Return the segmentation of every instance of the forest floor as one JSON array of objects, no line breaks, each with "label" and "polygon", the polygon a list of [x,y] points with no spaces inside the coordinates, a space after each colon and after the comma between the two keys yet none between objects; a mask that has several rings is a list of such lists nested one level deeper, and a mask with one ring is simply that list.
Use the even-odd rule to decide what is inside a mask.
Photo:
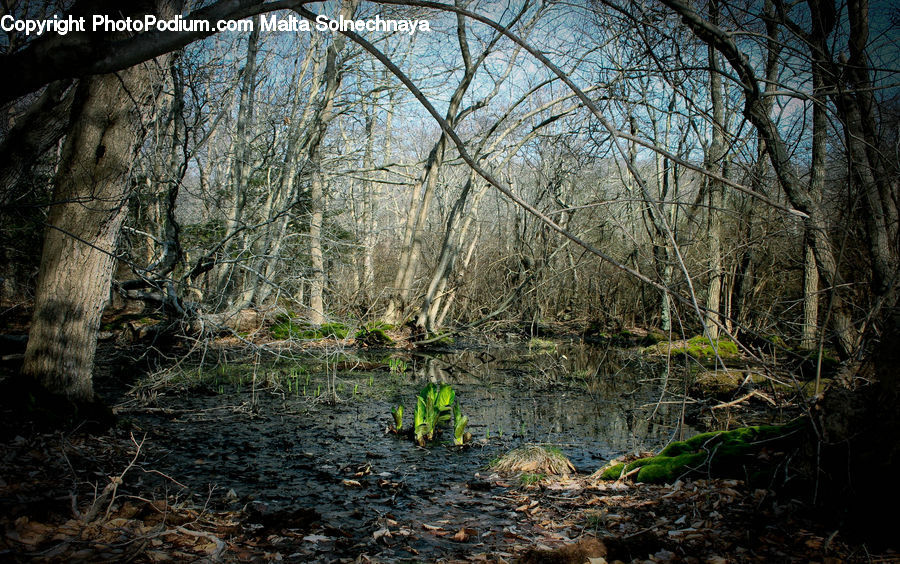
[{"label": "forest floor", "polygon": [[[490,506],[505,519],[455,521],[452,516],[414,524],[399,514],[385,513],[378,518],[378,527],[365,539],[349,532],[347,522],[331,523],[312,507],[273,509],[266,504],[211,488],[206,496],[187,495],[178,475],[169,475],[147,454],[152,448],[128,423],[95,435],[83,428],[50,432],[32,427],[4,405],[0,414],[5,423],[0,434],[0,562],[174,562],[191,561],[234,562],[300,561],[333,562],[593,562],[900,562],[900,553],[883,547],[873,548],[845,534],[835,519],[795,499],[734,480],[710,479],[681,480],[665,485],[601,481],[584,474],[523,485],[521,480],[473,469],[471,479],[455,486],[464,493],[458,499],[478,496],[478,507]],[[359,487],[358,481],[344,480],[348,487]]]},{"label": "forest floor", "polygon": [[[466,486],[488,497],[514,520],[500,530],[444,519],[412,526],[393,514],[382,515],[380,528],[368,539],[351,545],[339,541],[350,533],[323,520],[313,508],[271,512],[264,503],[227,504],[229,494],[211,490],[204,504],[181,494],[177,476],[167,476],[147,464],[142,441],[123,428],[99,435],[80,433],[32,433],[5,438],[0,447],[0,560],[16,562],[135,562],[196,561],[249,562],[280,561],[368,562],[434,560],[435,555],[419,556],[419,548],[430,539],[450,539],[460,547],[439,561],[540,562],[787,562],[900,561],[900,554],[888,551],[878,554],[851,540],[803,503],[779,498],[769,490],[752,488],[737,480],[685,480],[667,486],[595,481],[585,474],[527,485],[494,474],[475,478]],[[170,493],[135,489],[140,474],[156,474],[171,485]]]}]

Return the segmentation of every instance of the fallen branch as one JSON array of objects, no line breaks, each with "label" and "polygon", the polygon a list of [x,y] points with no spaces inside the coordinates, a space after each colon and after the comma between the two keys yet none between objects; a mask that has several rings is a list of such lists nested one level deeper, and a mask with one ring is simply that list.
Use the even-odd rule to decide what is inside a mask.
[{"label": "fallen branch", "polygon": [[720,409],[734,406],[743,402],[754,396],[757,396],[775,406],[776,402],[768,396],[756,390],[754,390],[735,400],[714,406],[710,409]]}]

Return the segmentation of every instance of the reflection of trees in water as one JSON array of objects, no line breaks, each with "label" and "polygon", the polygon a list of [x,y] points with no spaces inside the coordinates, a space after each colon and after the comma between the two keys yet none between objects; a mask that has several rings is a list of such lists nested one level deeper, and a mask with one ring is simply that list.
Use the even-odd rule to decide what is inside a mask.
[{"label": "reflection of trees in water", "polygon": [[587,441],[588,448],[601,448],[605,454],[654,448],[667,440],[678,420],[678,412],[667,405],[661,406],[650,421],[652,405],[660,395],[662,382],[657,366],[648,363],[632,352],[577,343],[560,343],[556,351],[539,352],[523,347],[469,349],[451,353],[414,354],[408,362],[415,367],[416,386],[425,382],[452,383],[458,392],[458,397],[477,435],[495,437],[502,432],[505,437],[532,442],[562,442]]}]

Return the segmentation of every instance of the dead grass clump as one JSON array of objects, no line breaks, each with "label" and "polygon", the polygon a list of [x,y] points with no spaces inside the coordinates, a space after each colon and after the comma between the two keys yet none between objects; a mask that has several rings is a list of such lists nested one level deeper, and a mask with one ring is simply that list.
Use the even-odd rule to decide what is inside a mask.
[{"label": "dead grass clump", "polygon": [[518,448],[511,451],[503,456],[492,465],[492,469],[500,473],[519,474],[523,473],[553,475],[567,475],[575,470],[573,465],[561,451],[555,448],[530,445]]}]

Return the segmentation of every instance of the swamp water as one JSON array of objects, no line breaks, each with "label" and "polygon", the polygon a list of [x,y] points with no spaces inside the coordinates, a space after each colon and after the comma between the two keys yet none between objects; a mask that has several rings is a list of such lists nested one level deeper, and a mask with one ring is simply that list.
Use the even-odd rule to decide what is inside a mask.
[{"label": "swamp water", "polygon": [[[191,489],[198,502],[232,497],[235,509],[246,505],[259,513],[258,522],[277,521],[280,527],[307,532],[302,546],[286,550],[297,559],[354,558],[362,553],[380,560],[417,559],[502,551],[504,544],[521,536],[513,506],[496,498],[521,485],[515,478],[489,481],[489,462],[522,443],[558,446],[582,474],[592,472],[621,453],[657,449],[671,439],[680,416],[680,404],[655,405],[663,394],[665,367],[643,363],[637,354],[563,342],[550,351],[520,347],[482,348],[428,355],[394,355],[374,362],[358,351],[331,364],[294,362],[255,366],[257,382],[287,373],[288,385],[251,390],[250,375],[243,387],[213,383],[210,391],[160,394],[155,403],[166,411],[135,412],[127,415],[148,434],[148,458],[143,466],[165,473]],[[405,406],[404,427],[411,426],[416,394],[428,380],[452,384],[474,440],[465,448],[439,444],[420,449],[410,440],[386,433],[393,405]],[[465,543],[455,542],[452,535],[464,527],[473,536]],[[337,389],[338,403],[325,402],[329,382]],[[452,429],[445,429],[440,439],[452,443]]]}]

